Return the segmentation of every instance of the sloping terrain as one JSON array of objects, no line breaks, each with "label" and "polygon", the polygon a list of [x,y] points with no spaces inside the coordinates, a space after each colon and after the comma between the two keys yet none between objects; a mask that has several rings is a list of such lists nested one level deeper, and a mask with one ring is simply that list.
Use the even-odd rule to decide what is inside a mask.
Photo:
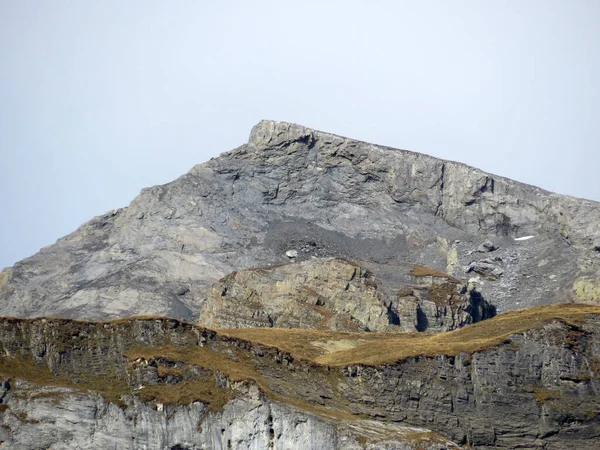
[{"label": "sloping terrain", "polygon": [[[441,270],[459,278],[479,278],[478,290],[501,311],[568,300],[597,301],[599,297],[600,247],[600,209],[595,202],[558,195],[456,163],[416,153],[373,145],[286,123],[264,121],[255,126],[247,144],[196,167],[172,183],[145,189],[128,207],[94,218],[70,235],[0,273],[0,314],[20,317],[51,316],[92,319],[103,319],[148,314],[196,320],[213,282],[236,270],[290,262],[286,253],[297,254],[295,262],[317,257],[336,257],[354,260],[381,278],[395,263],[412,262]],[[487,237],[497,249],[478,250]]]},{"label": "sloping terrain", "polygon": [[[288,420],[311,421],[331,448],[356,448],[382,440],[396,441],[394,448],[429,448],[422,443],[452,448],[453,444],[427,428],[459,443],[481,448],[533,448],[544,442],[545,448],[597,448],[600,429],[598,421],[600,377],[600,307],[568,304],[512,312],[448,333],[344,333],[327,331],[276,329],[237,329],[219,333],[172,319],[140,318],[100,323],[56,319],[0,320],[0,373],[3,379],[0,438],[19,449],[42,429],[46,446],[53,443],[49,430],[64,430],[51,422],[68,414],[83,448],[92,448],[93,442],[122,443],[124,448],[136,448],[135,443],[123,443],[121,434],[111,440],[105,435],[111,419],[128,437],[150,432],[144,428],[158,424],[166,430],[179,422],[184,428],[161,435],[162,442],[176,448],[200,448],[208,442],[204,427],[219,434],[215,448],[226,448],[232,433],[240,435],[235,449],[252,442],[254,432],[272,442],[259,448],[287,448],[291,441],[308,438],[300,430],[283,432]],[[386,432],[376,438],[367,434],[382,417],[393,420]],[[253,426],[242,417],[255,408],[276,411],[254,418]],[[72,409],[96,404],[94,415]],[[232,414],[238,418],[224,426],[223,415]],[[344,435],[348,446],[333,442]],[[272,425],[276,416],[279,428],[276,434]],[[128,423],[138,423],[127,430]]]}]

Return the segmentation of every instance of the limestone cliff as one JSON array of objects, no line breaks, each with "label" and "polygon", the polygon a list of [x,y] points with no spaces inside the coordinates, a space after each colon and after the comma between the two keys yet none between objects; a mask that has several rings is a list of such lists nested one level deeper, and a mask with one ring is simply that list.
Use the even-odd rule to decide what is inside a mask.
[{"label": "limestone cliff", "polygon": [[341,448],[350,450],[371,449],[426,450],[455,449],[459,447],[441,436],[426,429],[384,423],[366,419],[359,419],[348,425],[335,420],[328,420],[279,402],[272,402],[259,396],[249,396],[231,400],[218,412],[208,412],[202,403],[197,402],[181,406],[148,405],[135,400],[123,407],[108,403],[100,396],[94,393],[59,387],[40,386],[15,379],[7,392],[0,391],[5,397],[0,428],[0,441],[7,448],[19,450],[48,449],[115,449],[180,450],[203,449],[217,450],[240,449],[330,449]]}]

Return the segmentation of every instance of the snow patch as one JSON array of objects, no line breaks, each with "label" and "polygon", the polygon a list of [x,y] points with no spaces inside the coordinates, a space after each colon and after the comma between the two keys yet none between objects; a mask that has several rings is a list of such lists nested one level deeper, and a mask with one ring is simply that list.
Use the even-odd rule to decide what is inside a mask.
[{"label": "snow patch", "polygon": [[514,238],[515,241],[522,241],[530,239],[536,236],[523,236],[525,237]]}]

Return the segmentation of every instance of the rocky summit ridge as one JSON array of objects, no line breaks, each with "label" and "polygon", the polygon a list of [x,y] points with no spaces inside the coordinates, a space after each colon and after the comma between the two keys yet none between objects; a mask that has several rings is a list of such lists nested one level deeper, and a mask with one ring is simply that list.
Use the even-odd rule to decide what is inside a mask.
[{"label": "rocky summit ridge", "polygon": [[363,142],[284,122],[262,121],[252,129],[248,143],[199,165],[171,183],[145,189],[126,207],[100,215],[36,254],[0,272],[0,330],[0,441],[12,448],[147,448],[159,449],[300,448],[438,449],[445,448],[599,448],[598,414],[600,289],[600,203],[556,194],[454,162]]}]

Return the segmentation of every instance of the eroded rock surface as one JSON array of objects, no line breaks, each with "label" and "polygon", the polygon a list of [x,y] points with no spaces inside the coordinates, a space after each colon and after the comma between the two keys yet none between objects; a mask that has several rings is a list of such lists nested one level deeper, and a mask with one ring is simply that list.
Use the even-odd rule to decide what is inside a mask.
[{"label": "eroded rock surface", "polygon": [[297,263],[236,271],[217,282],[209,293],[200,314],[200,324],[212,328],[267,327],[316,329],[343,331],[447,331],[494,316],[496,311],[476,290],[447,275],[421,267],[418,276],[411,275],[411,271],[415,271],[415,265],[405,264],[397,267],[396,280],[380,281],[368,270],[353,261],[334,258],[318,258]]}]

